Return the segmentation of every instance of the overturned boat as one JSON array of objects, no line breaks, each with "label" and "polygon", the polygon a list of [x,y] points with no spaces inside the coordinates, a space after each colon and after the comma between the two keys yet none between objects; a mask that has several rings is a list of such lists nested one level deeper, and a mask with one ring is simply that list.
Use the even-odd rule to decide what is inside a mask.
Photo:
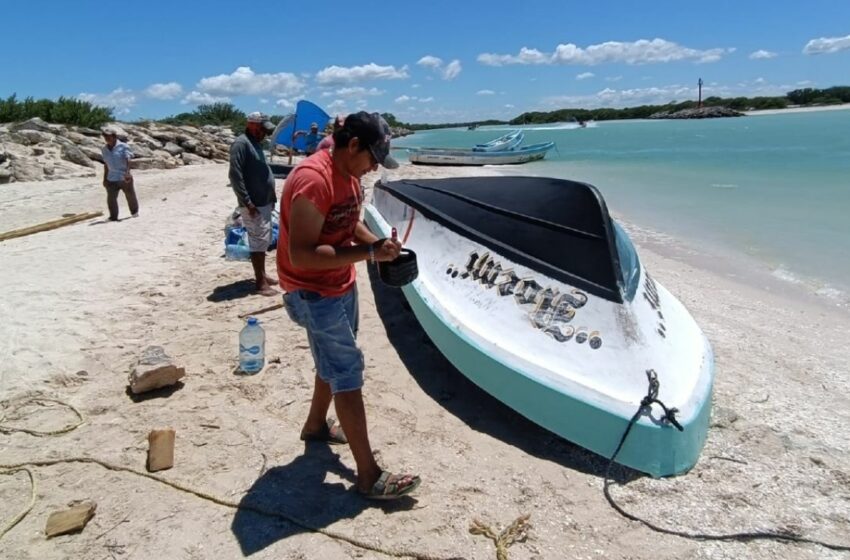
[{"label": "overturned boat", "polygon": [[605,457],[611,457],[629,423],[648,393],[648,377],[656,380],[657,399],[673,409],[681,431],[672,425],[660,406],[645,406],[617,457],[617,462],[657,477],[687,472],[696,462],[707,436],[714,371],[712,347],[684,306],[645,270],[627,234],[610,216],[600,192],[591,185],[566,180],[535,177],[484,177],[396,181],[376,184],[372,202],[366,208],[366,222],[378,236],[388,236],[394,227],[418,257],[418,277],[401,289],[428,336],[457,369],[490,394],[534,422],[571,441]]}]

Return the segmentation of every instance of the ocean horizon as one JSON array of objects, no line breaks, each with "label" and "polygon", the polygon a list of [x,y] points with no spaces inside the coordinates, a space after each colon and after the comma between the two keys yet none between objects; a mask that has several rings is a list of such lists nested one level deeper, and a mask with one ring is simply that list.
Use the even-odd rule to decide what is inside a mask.
[{"label": "ocean horizon", "polygon": [[[843,308],[850,308],[850,220],[845,215],[850,206],[850,110],[774,112],[735,118],[693,120],[638,120],[591,122],[586,129],[569,122],[524,127],[527,144],[552,140],[557,145],[542,161],[516,166],[496,166],[512,173],[562,178],[591,183],[601,191],[612,214],[656,240],[672,237],[705,253],[729,260],[721,268],[749,269],[764,272],[787,287],[798,288]],[[456,128],[425,131],[394,141],[398,147],[467,147],[487,141],[518,127],[494,126],[469,130]],[[407,152],[398,149],[397,153],[403,161]]]}]

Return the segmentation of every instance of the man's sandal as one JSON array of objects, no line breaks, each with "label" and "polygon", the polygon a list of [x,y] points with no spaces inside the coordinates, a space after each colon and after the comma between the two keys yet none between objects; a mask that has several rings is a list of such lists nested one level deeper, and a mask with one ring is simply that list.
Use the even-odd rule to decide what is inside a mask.
[{"label": "man's sandal", "polygon": [[316,433],[309,434],[302,432],[299,438],[303,441],[317,441],[337,445],[347,444],[348,441],[342,427],[332,418],[328,418],[322,430]]},{"label": "man's sandal", "polygon": [[[419,476],[405,474],[401,475],[392,474],[388,471],[383,471],[376,482],[368,492],[360,491],[361,495],[368,499],[377,500],[392,500],[400,498],[409,494],[415,490],[420,484],[421,480]],[[400,483],[406,480],[410,481],[403,487]]]}]

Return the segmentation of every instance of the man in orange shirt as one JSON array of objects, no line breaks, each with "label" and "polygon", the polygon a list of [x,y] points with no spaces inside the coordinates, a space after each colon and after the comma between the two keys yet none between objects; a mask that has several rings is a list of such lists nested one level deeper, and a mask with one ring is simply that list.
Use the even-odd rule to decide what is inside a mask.
[{"label": "man in orange shirt", "polygon": [[[387,124],[377,113],[359,112],[348,116],[343,126],[334,132],[334,150],[321,150],[298,165],[287,178],[282,197],[277,261],[280,285],[286,292],[284,300],[289,317],[306,329],[317,372],[310,411],[301,433],[301,439],[349,444],[357,466],[357,489],[368,498],[394,499],[411,493],[421,483],[418,476],[393,474],[380,468],[376,462],[369,441],[362,393],[364,358],[356,343],[358,324],[358,303],[354,263],[367,260],[372,262],[393,261],[402,247],[396,239],[379,239],[359,220],[363,199],[360,178],[380,165],[393,169],[399,165],[389,154],[391,133]],[[326,418],[333,399],[342,429]]]}]

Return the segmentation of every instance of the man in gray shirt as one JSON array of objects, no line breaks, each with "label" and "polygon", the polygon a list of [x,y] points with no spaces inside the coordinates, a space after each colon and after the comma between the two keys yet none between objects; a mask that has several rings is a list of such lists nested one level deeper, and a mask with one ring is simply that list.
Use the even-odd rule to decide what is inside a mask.
[{"label": "man in gray shirt", "polygon": [[243,224],[248,232],[248,244],[256,281],[257,292],[266,296],[273,296],[278,293],[273,287],[277,280],[268,276],[265,271],[265,262],[266,252],[271,244],[272,234],[271,216],[276,200],[274,176],[265,159],[261,142],[275,129],[275,125],[263,113],[255,112],[248,115],[248,122],[244,133],[237,138],[230,147],[230,160],[229,177],[231,185],[236,195]]}]

